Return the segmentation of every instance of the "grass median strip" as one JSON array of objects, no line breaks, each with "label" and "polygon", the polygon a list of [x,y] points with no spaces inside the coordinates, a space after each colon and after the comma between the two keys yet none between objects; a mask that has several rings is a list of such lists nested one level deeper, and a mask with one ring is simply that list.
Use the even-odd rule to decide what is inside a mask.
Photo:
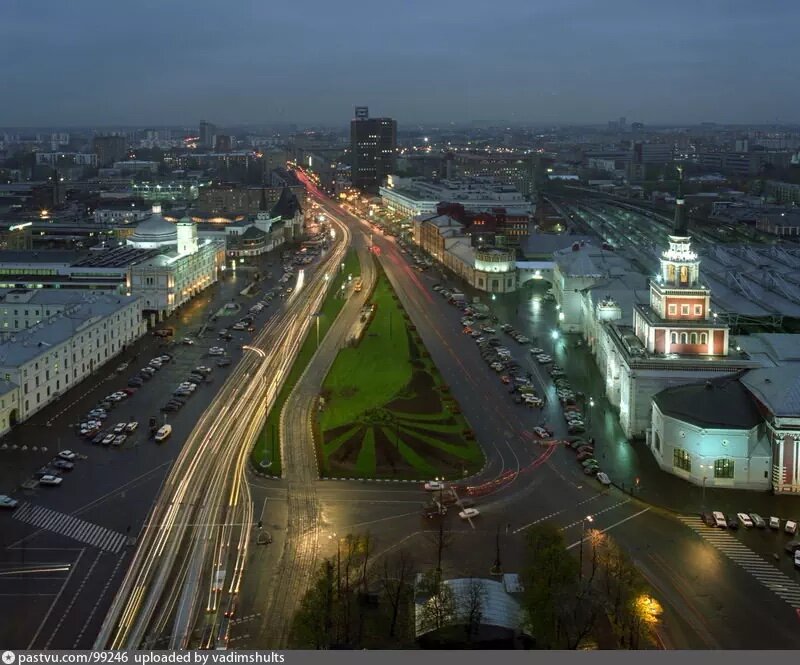
[{"label": "grass median strip", "polygon": [[[268,416],[251,454],[251,462],[256,469],[263,473],[274,476],[280,476],[282,472],[280,453],[280,415],[288,397],[316,351],[317,345],[316,328],[314,323],[311,328]],[[361,274],[357,253],[350,249],[345,256],[344,269],[338,272],[323,303],[319,319],[319,339],[322,340],[347,300],[342,289],[350,275],[354,279]]]},{"label": "grass median strip", "polygon": [[319,414],[315,429],[321,475],[325,477],[346,477],[415,479],[438,476],[458,478],[477,471],[482,465],[484,457],[457,405],[402,307],[381,267],[371,299],[371,318],[358,339],[350,346],[339,352],[323,385],[324,410]]}]

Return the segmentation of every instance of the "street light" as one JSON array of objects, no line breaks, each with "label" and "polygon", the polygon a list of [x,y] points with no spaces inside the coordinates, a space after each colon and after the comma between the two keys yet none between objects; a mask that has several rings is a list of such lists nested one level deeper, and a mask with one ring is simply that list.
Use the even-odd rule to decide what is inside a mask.
[{"label": "street light", "polygon": [[553,340],[557,340],[559,337],[559,332],[556,330],[552,330],[551,332],[551,336]]},{"label": "street light", "polygon": [[595,403],[592,397],[590,397],[589,401],[588,422],[589,428],[591,428],[592,418],[592,411],[595,404]]},{"label": "street light", "polygon": [[702,481],[702,505],[704,510],[706,508],[705,493],[707,477],[704,470],[710,470],[712,465],[705,465],[701,464],[699,468],[704,471]]},{"label": "street light", "polygon": [[586,522],[593,523],[593,515],[587,515],[582,521],[582,531],[580,543],[580,552],[579,575],[579,580],[582,581],[583,575],[583,542],[585,538]]}]

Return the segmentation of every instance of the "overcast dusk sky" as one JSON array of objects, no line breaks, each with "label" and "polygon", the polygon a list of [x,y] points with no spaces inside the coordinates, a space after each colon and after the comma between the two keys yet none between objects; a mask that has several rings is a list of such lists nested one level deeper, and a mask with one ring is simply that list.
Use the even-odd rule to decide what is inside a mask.
[{"label": "overcast dusk sky", "polygon": [[293,0],[104,0],[1,0],[0,11],[0,126],[74,125],[195,125],[202,118],[224,125],[278,121],[338,125],[348,123],[354,105],[369,105],[371,115],[390,115],[402,123],[486,120],[516,122],[601,122],[621,116],[649,123],[800,121],[799,48],[800,3],[795,0],[475,0]]}]

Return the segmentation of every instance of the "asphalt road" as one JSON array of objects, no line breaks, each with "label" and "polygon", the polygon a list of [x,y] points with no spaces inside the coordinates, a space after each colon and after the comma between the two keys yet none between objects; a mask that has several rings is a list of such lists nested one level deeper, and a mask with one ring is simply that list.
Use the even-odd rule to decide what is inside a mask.
[{"label": "asphalt road", "polygon": [[[51,449],[48,454],[0,450],[0,486],[5,493],[30,477],[31,472],[52,457],[57,449],[71,449],[82,456],[73,471],[65,472],[62,487],[19,490],[14,494],[22,504],[18,512],[28,504],[34,524],[18,519],[9,511],[0,512],[0,608],[5,620],[0,625],[0,642],[14,648],[90,648],[120,579],[129,564],[132,545],[163,481],[185,439],[222,384],[230,368],[218,368],[206,353],[211,345],[225,346],[235,365],[242,353],[240,346],[251,339],[251,333],[235,333],[232,342],[219,342],[216,331],[232,323],[247,311],[256,298],[237,295],[252,279],[252,271],[227,272],[222,280],[176,312],[164,325],[176,328],[175,339],[195,335],[204,323],[227,302],[241,302],[242,311],[217,319],[194,346],[175,345],[168,350],[175,357],[133,396],[122,402],[111,412],[107,423],[138,420],[140,427],[120,449],[96,446],[76,436],[72,426],[104,396],[127,385],[127,379],[152,358],[167,350],[159,338],[148,336],[138,341],[122,356],[3,439],[10,445],[36,442]],[[166,421],[173,425],[172,437],[160,447],[148,438],[147,421],[152,414],[165,421],[159,409],[193,367],[203,364],[213,367],[212,382],[201,385],[180,412],[167,414]],[[260,258],[263,274],[272,270],[274,280],[261,283],[270,288],[281,272],[280,250]],[[277,299],[257,317],[262,324],[280,305]],[[124,360],[131,361],[127,371],[117,375],[113,369]]]},{"label": "asphalt road", "polygon": [[[751,532],[736,536],[737,544],[718,540],[716,531],[693,528],[693,517],[668,515],[614,489],[602,489],[597,481],[581,474],[571,452],[559,446],[543,465],[522,472],[494,494],[480,499],[481,516],[472,535],[464,524],[452,526],[476,541],[458,550],[458,564],[463,565],[464,557],[480,559],[487,570],[494,557],[494,534],[500,531],[505,569],[518,568],[526,526],[548,519],[560,525],[572,549],[580,546],[585,516],[592,515],[594,527],[612,535],[633,557],[661,596],[665,607],[664,643],[671,648],[731,648],[736,649],[797,648],[800,644],[800,595],[796,595],[792,570],[785,575],[765,557],[754,557],[750,542],[768,534]],[[381,261],[438,366],[489,456],[483,477],[495,477],[504,471],[526,468],[543,450],[529,435],[531,428],[543,420],[555,428],[556,439],[567,434],[548,374],[530,365],[540,392],[550,397],[543,411],[514,404],[495,374],[482,362],[472,339],[461,334],[460,312],[429,289],[440,278],[412,270],[397,249],[394,240],[376,233],[372,238],[381,250]],[[550,351],[554,312],[533,306],[514,313],[521,321],[509,321]],[[415,539],[426,537],[417,526],[421,519],[410,516],[393,521],[394,536],[412,547]],[[527,350],[509,338],[507,345],[521,362]],[[755,619],[752,607],[760,608]]]}]

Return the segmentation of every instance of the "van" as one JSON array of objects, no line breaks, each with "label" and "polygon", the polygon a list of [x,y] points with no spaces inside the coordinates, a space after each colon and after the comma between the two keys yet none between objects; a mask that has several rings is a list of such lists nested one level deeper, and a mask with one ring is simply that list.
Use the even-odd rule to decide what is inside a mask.
[{"label": "van", "polygon": [[165,424],[156,432],[155,436],[155,440],[160,443],[167,439],[171,434],[172,428],[170,424]]}]

